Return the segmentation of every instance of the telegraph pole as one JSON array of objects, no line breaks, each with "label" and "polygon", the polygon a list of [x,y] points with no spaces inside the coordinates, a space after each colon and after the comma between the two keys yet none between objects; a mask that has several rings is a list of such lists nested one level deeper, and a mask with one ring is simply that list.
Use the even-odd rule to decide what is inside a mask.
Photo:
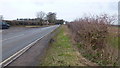
[{"label": "telegraph pole", "polygon": [[3,15],[0,15],[0,21],[1,23],[3,19]]}]

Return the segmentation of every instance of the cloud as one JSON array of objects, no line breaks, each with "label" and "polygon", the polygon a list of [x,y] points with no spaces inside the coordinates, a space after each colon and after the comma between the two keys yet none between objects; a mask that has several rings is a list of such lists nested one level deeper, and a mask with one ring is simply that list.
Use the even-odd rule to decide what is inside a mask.
[{"label": "cloud", "polygon": [[47,13],[50,12],[56,12],[57,14],[57,18],[63,18],[63,19],[71,21],[75,19],[76,18],[83,16],[85,13],[88,14],[96,14],[105,13],[112,14],[116,14],[118,9],[117,4],[118,6],[118,0],[103,0],[105,1],[97,0],[0,0],[0,15],[3,15],[5,19],[9,19],[24,18],[32,18],[36,17],[36,12],[41,11],[43,11]]}]

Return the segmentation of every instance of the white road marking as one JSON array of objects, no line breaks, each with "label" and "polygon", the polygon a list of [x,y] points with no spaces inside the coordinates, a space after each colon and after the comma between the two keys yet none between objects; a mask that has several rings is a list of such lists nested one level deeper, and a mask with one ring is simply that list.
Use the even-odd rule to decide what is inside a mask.
[{"label": "white road marking", "polygon": [[19,35],[12,37],[2,40],[3,41],[5,41],[11,39],[22,36],[25,34],[20,34],[22,35]]},{"label": "white road marking", "polygon": [[[8,58],[1,62],[0,61],[0,66],[4,65],[3,66],[3,67],[6,66],[16,59],[24,53],[29,49],[31,48],[29,47],[31,47],[38,41],[52,32],[57,28],[54,29],[41,37],[31,43],[17,52]],[[59,27],[59,26],[58,25],[58,27]]]}]

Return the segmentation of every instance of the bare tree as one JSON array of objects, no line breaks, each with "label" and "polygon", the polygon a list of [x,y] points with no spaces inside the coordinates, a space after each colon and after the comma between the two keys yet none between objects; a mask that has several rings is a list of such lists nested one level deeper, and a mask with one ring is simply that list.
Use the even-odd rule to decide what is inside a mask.
[{"label": "bare tree", "polygon": [[46,14],[42,11],[39,12],[38,11],[36,17],[40,19],[44,19],[45,15]]},{"label": "bare tree", "polygon": [[46,14],[42,11],[38,12],[37,12],[36,16],[38,21],[38,25],[39,23],[41,26],[44,19]]}]

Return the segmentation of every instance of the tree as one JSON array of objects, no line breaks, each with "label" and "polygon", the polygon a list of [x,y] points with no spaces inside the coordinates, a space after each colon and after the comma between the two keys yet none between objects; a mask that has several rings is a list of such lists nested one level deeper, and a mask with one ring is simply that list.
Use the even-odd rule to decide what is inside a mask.
[{"label": "tree", "polygon": [[38,24],[42,25],[43,19],[44,21],[45,13],[42,11],[39,12],[38,11],[36,16],[38,21]]},{"label": "tree", "polygon": [[55,23],[56,21],[56,13],[49,12],[47,15],[47,19],[49,23]]},{"label": "tree", "polygon": [[38,11],[36,17],[40,19],[44,19],[45,15],[46,14],[42,11],[39,12]]}]

